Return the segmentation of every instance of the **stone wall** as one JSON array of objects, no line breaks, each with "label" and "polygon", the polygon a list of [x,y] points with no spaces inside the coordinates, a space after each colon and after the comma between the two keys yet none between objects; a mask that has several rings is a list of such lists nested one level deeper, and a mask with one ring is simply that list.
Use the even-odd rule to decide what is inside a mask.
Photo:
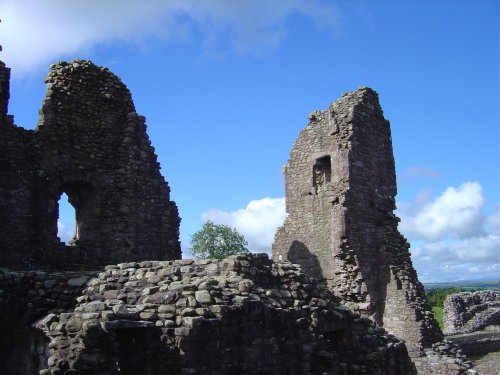
[{"label": "stone wall", "polygon": [[453,334],[474,332],[485,329],[488,326],[500,326],[500,291],[488,290],[483,291],[469,292],[463,292],[450,295],[445,299],[443,312],[444,316],[444,330],[445,334]]},{"label": "stone wall", "polygon": [[345,305],[343,301],[301,271],[300,267],[286,262],[273,263],[265,254],[243,254],[220,260],[191,260],[134,262],[107,266],[104,272],[77,271],[53,272],[37,271],[15,272],[2,269],[0,275],[0,359],[4,374],[95,374],[99,373],[152,374],[162,373],[211,374],[245,373],[250,374],[416,374],[474,374],[469,363],[447,346],[437,345],[412,365],[404,343]]},{"label": "stone wall", "polygon": [[0,315],[12,317],[26,324],[31,324],[36,320],[50,313],[58,313],[72,311],[76,304],[76,298],[81,295],[82,291],[85,287],[85,283],[98,274],[98,271],[66,271],[62,272],[58,271],[49,272],[45,271],[12,271],[0,268]]},{"label": "stone wall", "polygon": [[8,115],[8,103],[10,95],[10,68],[6,67],[6,65],[0,60],[0,121],[12,123],[13,120],[12,117]]},{"label": "stone wall", "polygon": [[36,374],[44,368],[49,354],[49,339],[43,332],[31,326],[34,322],[45,317],[49,314],[59,314],[73,311],[77,303],[76,298],[81,295],[87,281],[96,276],[98,272],[80,271],[51,272],[39,271],[15,272],[0,268],[0,333],[0,362],[3,374],[29,375]]},{"label": "stone wall", "polygon": [[497,326],[496,329],[488,329],[465,334],[448,335],[447,339],[457,345],[462,351],[462,352],[468,356],[474,357],[485,355],[485,354],[497,352],[497,355],[500,359],[500,327]]},{"label": "stone wall", "polygon": [[442,335],[426,300],[423,288],[412,265],[407,242],[397,230],[399,219],[394,215],[396,188],[396,179],[389,122],[384,117],[375,92],[368,88],[362,88],[351,93],[345,94],[325,111],[315,111],[309,115],[310,122],[302,131],[295,142],[284,170],[285,177],[286,205],[288,216],[283,226],[277,230],[273,247],[273,259],[283,258],[300,264],[308,274],[324,281],[328,288],[348,301],[364,315],[369,317],[392,333],[405,339],[410,350],[416,356],[420,355],[422,346],[427,347],[441,339]]},{"label": "stone wall", "polygon": [[415,369],[402,342],[374,325],[369,319],[361,317],[341,304],[339,299],[301,272],[300,268],[288,262],[273,263],[265,254],[256,255],[247,254],[230,257],[224,260],[180,260],[176,261],[128,263],[109,266],[94,279],[90,281],[73,313],[53,314],[36,324],[50,339],[50,355],[46,363],[48,368],[40,374],[61,373],[95,374],[100,373],[153,374],[164,373],[187,374],[367,374],[415,374]]},{"label": "stone wall", "polygon": [[[47,88],[37,127],[33,132],[14,126],[11,116],[7,116],[9,69],[0,63],[0,240],[0,265],[17,269],[35,269],[43,267],[68,268],[92,267],[118,262],[149,259],[180,259],[179,227],[180,221],[175,203],[169,200],[170,188],[161,175],[159,164],[146,132],[145,118],[136,113],[129,91],[121,81],[106,68],[99,67],[88,61],[74,60],[70,63],[62,62],[52,65],[46,78]],[[72,246],[65,246],[57,236],[58,202],[62,193],[66,193],[76,212],[76,228]]]},{"label": "stone wall", "polygon": [[[86,61],[53,64],[47,79],[47,90],[37,127],[33,132],[16,126],[7,109],[9,94],[9,70],[0,61],[0,265],[29,271],[0,270],[0,362],[4,374],[257,374],[440,374],[445,375],[476,374],[454,345],[436,342],[440,337],[413,268],[405,239],[397,232],[397,218],[393,215],[395,182],[390,132],[373,91],[367,88],[348,95],[325,111],[311,114],[311,122],[297,142],[286,170],[288,220],[278,233],[273,254],[303,265],[292,264],[288,261],[272,262],[266,255],[244,254],[221,260],[165,260],[180,258],[178,209],[169,199],[169,187],[159,172],[159,166],[147,136],[144,118],[136,113],[128,90],[115,75]],[[75,208],[77,228],[72,246],[65,246],[57,237],[58,199],[64,191]],[[391,335],[374,320],[407,341]],[[99,266],[110,263],[103,272],[94,271]]]}]

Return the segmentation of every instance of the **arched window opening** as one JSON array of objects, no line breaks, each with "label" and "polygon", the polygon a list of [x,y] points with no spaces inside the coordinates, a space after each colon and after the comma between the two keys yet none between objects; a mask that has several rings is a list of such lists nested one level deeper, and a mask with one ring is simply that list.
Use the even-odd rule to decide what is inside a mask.
[{"label": "arched window opening", "polygon": [[322,186],[327,183],[331,182],[331,159],[329,155],[327,155],[316,160],[313,166],[313,187],[317,190],[318,187]]},{"label": "arched window opening", "polygon": [[59,204],[58,235],[60,240],[70,245],[76,245],[84,239],[89,240],[88,235],[90,230],[89,224],[95,214],[94,209],[93,188],[89,183],[82,181],[72,181],[64,184],[61,188],[61,196]]},{"label": "arched window opening", "polygon": [[60,240],[68,245],[74,242],[74,240],[78,239],[77,235],[76,224],[76,211],[69,201],[67,194],[63,192],[59,200],[59,215],[57,223],[58,235]]}]

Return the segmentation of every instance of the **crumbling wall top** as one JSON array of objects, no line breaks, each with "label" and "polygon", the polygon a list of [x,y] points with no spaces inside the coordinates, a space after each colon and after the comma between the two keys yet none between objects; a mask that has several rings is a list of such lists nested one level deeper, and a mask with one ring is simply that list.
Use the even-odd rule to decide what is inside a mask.
[{"label": "crumbling wall top", "polygon": [[444,303],[444,334],[450,334],[468,333],[485,329],[488,326],[500,326],[500,291],[490,290],[483,290],[485,291],[465,292],[452,294],[447,297]]},{"label": "crumbling wall top", "polygon": [[[159,163],[146,131],[145,118],[137,114],[129,91],[119,78],[106,68],[97,66],[90,61],[76,59],[69,62],[59,62],[52,65],[46,79],[47,87],[36,130],[27,134],[12,131],[0,126],[0,188],[3,192],[0,202],[0,222],[6,222],[0,229],[0,238],[4,242],[2,265],[15,268],[96,266],[130,260],[159,259],[180,259],[179,227],[180,221],[175,203],[170,200],[170,189],[160,172]],[[65,246],[57,236],[58,202],[63,192],[75,209],[75,231],[71,246]]]}]

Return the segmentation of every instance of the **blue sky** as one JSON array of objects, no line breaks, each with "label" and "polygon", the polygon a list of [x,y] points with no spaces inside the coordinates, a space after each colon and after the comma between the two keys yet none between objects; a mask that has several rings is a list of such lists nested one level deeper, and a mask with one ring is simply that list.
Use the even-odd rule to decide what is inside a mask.
[{"label": "blue sky", "polygon": [[[422,281],[498,278],[500,273],[499,2],[492,0],[464,1],[457,0],[413,1],[225,0],[118,1],[2,0],[0,7],[0,43],[3,47],[0,58],[12,68],[10,112],[19,126],[34,128],[45,89],[43,79],[51,62],[76,58],[93,60],[96,64],[109,67],[130,88],[138,112],[147,117],[148,131],[182,217],[181,238],[185,256],[189,256],[189,235],[200,229],[206,219],[234,226],[244,234],[254,251],[269,251],[274,232],[284,219],[284,184],[281,170],[300,130],[307,124],[307,115],[315,109],[324,109],[344,92],[368,85],[377,91],[386,117],[391,123],[398,180],[398,214],[402,219],[400,228],[412,245],[413,260]],[[72,216],[61,208],[61,223],[68,231]]]}]

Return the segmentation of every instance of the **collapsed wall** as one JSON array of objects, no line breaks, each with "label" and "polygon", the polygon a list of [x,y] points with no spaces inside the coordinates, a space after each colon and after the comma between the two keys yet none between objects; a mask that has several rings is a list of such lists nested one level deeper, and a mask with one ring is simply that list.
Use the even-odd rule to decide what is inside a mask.
[{"label": "collapsed wall", "polygon": [[369,319],[360,317],[339,303],[339,299],[301,272],[300,268],[288,262],[273,263],[265,254],[243,254],[220,260],[201,260],[153,261],[112,265],[89,282],[73,313],[52,314],[35,324],[50,339],[47,366],[40,374],[72,373],[83,374],[240,374],[390,374],[412,375],[416,373],[403,343],[376,326]]},{"label": "collapsed wall", "polygon": [[4,333],[0,338],[0,363],[5,374],[180,374],[345,374],[431,374],[454,375],[475,373],[458,351],[450,353],[449,345],[436,344],[423,360],[411,363],[405,343],[391,335],[368,319],[346,307],[340,299],[322,285],[302,272],[299,266],[286,262],[273,262],[264,254],[241,254],[222,260],[192,260],[131,262],[107,266],[103,272],[59,271],[10,271],[0,269],[0,330]]},{"label": "collapsed wall", "polygon": [[444,334],[455,334],[468,333],[483,330],[489,326],[498,326],[500,329],[500,291],[490,290],[483,290],[483,291],[455,293],[448,296],[444,302]]},{"label": "collapsed wall", "polygon": [[[129,91],[121,81],[106,68],[98,67],[89,61],[73,60],[52,65],[46,78],[47,88],[36,129],[32,131],[16,127],[7,109],[9,94],[9,69],[0,61],[0,265],[19,269],[89,267],[127,261],[150,259],[176,259],[181,257],[179,238],[180,221],[175,203],[169,200],[170,188],[160,173],[160,167],[146,132],[145,118],[137,114]],[[58,237],[58,202],[64,192],[75,209],[75,231],[72,246],[65,246]]]},{"label": "collapsed wall", "polygon": [[426,300],[423,288],[412,265],[407,241],[397,230],[399,220],[395,215],[396,178],[389,121],[384,118],[376,92],[366,87],[356,91],[345,94],[325,111],[316,111],[309,115],[310,122],[301,132],[294,144],[288,162],[284,168],[287,217],[283,226],[278,229],[273,246],[273,259],[287,259],[302,266],[305,272],[324,282],[329,289],[349,302],[364,315],[369,317],[395,335],[404,338],[412,355],[419,355],[422,349],[441,339],[442,335]]}]

